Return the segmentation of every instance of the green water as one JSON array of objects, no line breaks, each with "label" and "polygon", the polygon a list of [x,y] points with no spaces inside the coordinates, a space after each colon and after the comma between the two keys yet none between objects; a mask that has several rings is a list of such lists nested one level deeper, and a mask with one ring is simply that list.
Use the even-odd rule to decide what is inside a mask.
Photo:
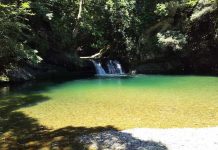
[{"label": "green water", "polygon": [[[148,76],[138,75],[140,76],[121,78],[97,78],[76,80],[55,84],[46,84],[29,90],[31,94],[37,94],[47,98],[46,100],[35,105],[21,108],[18,111],[22,112],[29,116],[38,120],[40,124],[41,124],[54,129],[70,126],[78,127],[83,126],[87,127],[104,126],[110,125],[122,129],[141,127],[163,128],[182,127],[199,127],[218,126],[218,77],[186,76]],[[25,95],[29,95],[27,91]]]}]

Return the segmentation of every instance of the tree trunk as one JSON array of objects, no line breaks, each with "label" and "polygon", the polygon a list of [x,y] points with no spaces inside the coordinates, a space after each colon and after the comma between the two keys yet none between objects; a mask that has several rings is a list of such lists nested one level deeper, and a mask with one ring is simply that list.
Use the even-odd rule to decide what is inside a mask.
[{"label": "tree trunk", "polygon": [[78,33],[79,27],[79,23],[81,19],[82,10],[83,0],[80,0],[79,5],[79,9],[78,13],[75,27],[73,31],[73,38],[77,38],[76,37]]}]

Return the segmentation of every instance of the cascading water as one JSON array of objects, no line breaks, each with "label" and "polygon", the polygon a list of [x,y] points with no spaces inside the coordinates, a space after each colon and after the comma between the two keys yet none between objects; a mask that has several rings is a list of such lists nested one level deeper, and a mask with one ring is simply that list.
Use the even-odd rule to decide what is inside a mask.
[{"label": "cascading water", "polygon": [[107,63],[108,73],[111,74],[115,74],[116,70],[113,64],[112,60],[109,60]]},{"label": "cascading water", "polygon": [[122,67],[119,61],[115,60],[114,63],[116,65],[117,71],[119,74],[125,74],[122,69]]},{"label": "cascading water", "polygon": [[95,62],[97,61],[92,60],[93,65],[94,64],[96,71],[97,75],[106,75],[106,73],[102,66],[100,62]]},{"label": "cascading water", "polygon": [[94,64],[96,71],[97,75],[102,76],[116,76],[125,75],[125,73],[123,72],[121,64],[120,65],[119,61],[115,60],[109,60],[106,64],[108,70],[107,74],[106,72],[102,66],[100,62],[95,62],[97,61],[92,60],[93,65]]},{"label": "cascading water", "polygon": [[107,64],[109,74],[124,74],[122,70],[121,64],[116,60],[112,61],[113,60],[109,60]]}]

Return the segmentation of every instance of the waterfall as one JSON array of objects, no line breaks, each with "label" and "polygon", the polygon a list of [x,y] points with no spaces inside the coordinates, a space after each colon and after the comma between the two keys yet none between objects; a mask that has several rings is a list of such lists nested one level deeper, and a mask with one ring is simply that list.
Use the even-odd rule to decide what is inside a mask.
[{"label": "waterfall", "polygon": [[94,64],[96,71],[97,75],[106,75],[106,73],[100,62],[95,62],[97,61],[92,60],[93,65]]},{"label": "waterfall", "polygon": [[112,60],[109,60],[107,63],[108,73],[111,74],[115,74],[116,70],[113,64]]},{"label": "waterfall", "polygon": [[119,61],[115,60],[113,61],[116,67],[116,70],[118,74],[124,74],[123,69],[122,71],[122,67]]},{"label": "waterfall", "polygon": [[106,74],[106,72],[102,66],[100,62],[96,62],[95,60],[91,60],[95,67],[97,75],[104,76],[115,76],[124,75],[125,73],[123,72],[121,64],[120,65],[119,61],[115,60],[109,60],[106,64],[108,70]]},{"label": "waterfall", "polygon": [[124,74],[124,71],[123,73],[121,65],[117,60],[111,61],[113,60],[109,60],[107,64],[108,69],[108,73],[111,74]]}]

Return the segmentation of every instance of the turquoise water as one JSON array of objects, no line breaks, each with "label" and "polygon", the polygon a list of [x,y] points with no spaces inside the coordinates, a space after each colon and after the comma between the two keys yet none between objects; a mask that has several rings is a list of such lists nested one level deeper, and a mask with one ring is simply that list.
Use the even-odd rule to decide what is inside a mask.
[{"label": "turquoise water", "polygon": [[29,116],[38,120],[40,124],[44,125],[50,128],[56,129],[68,126],[81,126],[90,127],[111,125],[121,129],[140,127],[165,128],[180,127],[199,127],[218,126],[218,77],[188,76],[169,76],[137,75],[139,76],[120,78],[96,78],[76,80],[59,83],[39,84],[37,88],[30,87],[25,94],[25,96],[29,94],[39,94],[48,99],[35,105],[21,108],[18,110]]}]

